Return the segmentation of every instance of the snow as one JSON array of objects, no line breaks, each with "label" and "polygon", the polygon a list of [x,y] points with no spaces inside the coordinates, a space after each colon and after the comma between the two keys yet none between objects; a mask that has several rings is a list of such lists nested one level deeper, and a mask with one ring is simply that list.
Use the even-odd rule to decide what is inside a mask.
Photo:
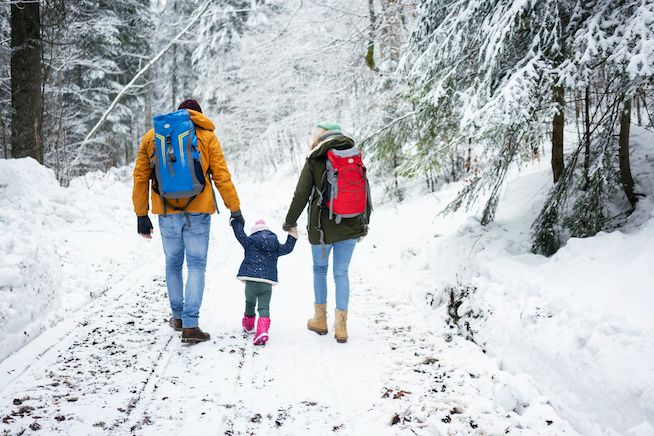
[{"label": "snow", "polygon": [[[523,434],[654,435],[654,306],[649,267],[654,256],[654,183],[652,135],[635,128],[632,162],[638,191],[647,195],[620,231],[570,241],[552,258],[530,254],[530,226],[552,182],[547,158],[510,172],[495,222],[483,227],[474,213],[438,214],[462,186],[453,183],[430,195],[417,188],[400,204],[377,204],[368,237],[357,246],[351,269],[352,289],[348,344],[337,344],[332,335],[318,336],[306,330],[306,319],[312,314],[311,261],[305,234],[292,254],[279,260],[280,285],[274,290],[271,306],[271,339],[265,347],[255,347],[239,327],[244,303],[242,283],[234,278],[243,254],[223,214],[213,216],[205,295],[199,324],[213,335],[211,342],[187,347],[165,323],[169,313],[163,276],[163,259],[156,221],[153,241],[137,237],[131,203],[131,170],[124,168],[73,180],[69,188],[58,187],[51,172],[30,160],[0,161],[0,247],[9,255],[0,259],[3,327],[0,390],[1,431],[54,434],[167,434],[180,428],[193,433],[246,434]],[[263,218],[282,240],[281,224],[297,175],[289,166],[264,180],[241,171],[234,174],[247,223]],[[333,319],[333,290],[328,315]]]},{"label": "snow", "polygon": [[[496,221],[485,227],[475,218],[462,215],[431,219],[445,198],[454,196],[456,185],[442,191],[428,203],[424,197],[404,203],[402,216],[411,216],[411,227],[402,229],[402,236],[385,242],[401,247],[400,268],[387,267],[391,270],[381,281],[393,280],[393,276],[410,277],[415,285],[413,300],[424,300],[424,289],[432,288],[441,293],[444,288],[468,286],[476,289],[460,312],[470,311],[469,321],[475,340],[500,361],[501,367],[515,374],[526,374],[543,395],[547,396],[556,410],[583,434],[654,434],[654,363],[654,296],[651,283],[651,263],[654,258],[654,209],[651,198],[654,186],[654,175],[649,161],[654,153],[650,136],[636,128],[632,155],[639,191],[646,195],[622,232],[602,233],[587,239],[572,239],[552,258],[530,254],[530,227],[551,184],[548,159],[513,174],[502,199]],[[423,220],[416,220],[428,210],[434,211]]]},{"label": "snow", "polygon": [[[93,300],[79,292],[76,310],[69,309],[61,321],[0,363],[0,413],[3,431],[75,434],[166,434],[180,427],[195,433],[258,434],[277,432],[284,434],[322,433],[363,434],[459,434],[481,429],[496,434],[509,429],[521,434],[576,434],[524,375],[512,375],[447,322],[441,305],[435,312],[423,297],[419,309],[406,295],[411,288],[390,286],[378,280],[397,271],[383,266],[400,254],[408,262],[412,258],[384,240],[383,231],[361,243],[352,264],[352,294],[349,318],[350,342],[337,345],[332,335],[318,336],[306,330],[306,319],[312,314],[311,263],[308,244],[303,239],[292,254],[279,260],[280,284],[274,291],[271,309],[271,340],[265,347],[255,347],[239,327],[243,309],[243,285],[233,277],[243,256],[224,215],[214,216],[201,325],[214,336],[209,343],[189,347],[182,344],[165,322],[169,312],[163,279],[163,260],[156,229],[153,241],[142,240],[133,231],[134,219],[130,210],[128,170],[90,177],[88,189],[83,179],[76,180],[70,188],[56,188],[51,175],[31,161],[8,161],[4,167],[23,171],[28,180],[40,172],[49,189],[34,187],[32,201],[47,208],[56,197],[66,206],[55,210],[69,221],[57,218],[58,225],[39,230],[39,234],[50,232],[56,244],[63,243],[67,251],[57,247],[55,259],[70,267],[60,279],[58,302],[50,311],[53,315],[64,313],[71,283],[93,275],[114,274],[105,293]],[[282,171],[267,183],[277,188],[263,197],[260,182],[237,182],[246,220],[265,219],[278,234],[296,174]],[[377,212],[381,229],[387,219],[395,220],[396,208],[382,205]],[[92,253],[106,252],[99,260],[107,269],[93,272]],[[79,254],[83,242],[97,244],[93,249]],[[81,202],[89,202],[89,212],[76,206]],[[126,256],[132,261],[119,263]]]},{"label": "snow", "polygon": [[116,272],[137,261],[137,246],[133,240],[133,212],[129,203],[131,174],[128,168],[113,170],[106,174],[94,173],[72,181],[68,189],[60,187],[51,171],[29,158],[17,160],[0,160],[0,251],[7,254],[0,258],[0,330],[4,331],[0,339],[0,360],[5,358],[45,330],[110,288]]}]

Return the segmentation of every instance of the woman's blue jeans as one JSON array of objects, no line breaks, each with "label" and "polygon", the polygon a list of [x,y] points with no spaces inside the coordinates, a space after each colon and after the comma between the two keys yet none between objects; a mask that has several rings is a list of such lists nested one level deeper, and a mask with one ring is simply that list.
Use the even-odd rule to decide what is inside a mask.
[{"label": "woman's blue jeans", "polygon": [[[211,217],[207,213],[188,214],[189,223],[184,213],[178,213],[165,216],[159,215],[159,224],[166,261],[166,282],[173,318],[182,319],[183,328],[192,328],[198,326],[199,313],[203,297]],[[188,272],[185,291],[183,285],[182,270],[184,257],[186,257]]]},{"label": "woman's blue jeans", "polygon": [[333,250],[333,272],[335,284],[336,308],[344,311],[348,309],[349,297],[350,290],[349,285],[349,266],[357,240],[355,239],[350,239],[331,244],[319,245],[311,245],[313,261],[314,288],[315,304],[326,304],[327,300],[327,276],[329,261],[329,255]]}]

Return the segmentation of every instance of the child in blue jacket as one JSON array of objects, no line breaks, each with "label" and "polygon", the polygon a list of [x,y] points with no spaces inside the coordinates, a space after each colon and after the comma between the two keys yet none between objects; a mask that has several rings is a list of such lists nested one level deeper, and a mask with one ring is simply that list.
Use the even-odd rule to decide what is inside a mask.
[{"label": "child in blue jacket", "polygon": [[242,323],[244,330],[249,333],[254,332],[255,316],[255,307],[258,307],[259,318],[257,324],[256,332],[253,341],[255,345],[265,345],[269,337],[268,333],[270,325],[269,305],[272,293],[272,286],[277,284],[278,277],[277,268],[278,257],[291,253],[297,240],[297,229],[291,229],[286,241],[283,245],[279,243],[276,234],[269,230],[264,220],[257,220],[251,231],[250,237],[244,233],[244,225],[238,221],[231,219],[230,223],[237,239],[244,248],[245,252],[245,257],[240,267],[237,278],[245,283],[245,311]]}]

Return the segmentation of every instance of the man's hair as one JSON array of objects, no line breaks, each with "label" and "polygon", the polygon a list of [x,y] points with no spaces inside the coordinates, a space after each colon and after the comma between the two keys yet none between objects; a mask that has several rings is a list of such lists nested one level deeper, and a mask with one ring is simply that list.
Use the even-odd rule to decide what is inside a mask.
[{"label": "man's hair", "polygon": [[197,100],[191,99],[186,99],[179,105],[178,110],[183,109],[190,109],[202,113],[202,110],[199,103],[198,104]]}]

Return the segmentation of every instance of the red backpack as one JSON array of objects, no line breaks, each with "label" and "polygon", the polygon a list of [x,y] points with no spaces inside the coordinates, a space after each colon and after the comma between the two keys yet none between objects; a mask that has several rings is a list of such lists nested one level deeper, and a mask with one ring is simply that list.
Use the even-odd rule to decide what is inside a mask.
[{"label": "red backpack", "polygon": [[361,152],[357,146],[343,150],[330,149],[327,153],[327,159],[325,199],[325,204],[329,209],[329,219],[335,219],[336,223],[340,223],[342,218],[350,218],[358,216],[366,212],[369,192],[365,165],[363,164]]}]

